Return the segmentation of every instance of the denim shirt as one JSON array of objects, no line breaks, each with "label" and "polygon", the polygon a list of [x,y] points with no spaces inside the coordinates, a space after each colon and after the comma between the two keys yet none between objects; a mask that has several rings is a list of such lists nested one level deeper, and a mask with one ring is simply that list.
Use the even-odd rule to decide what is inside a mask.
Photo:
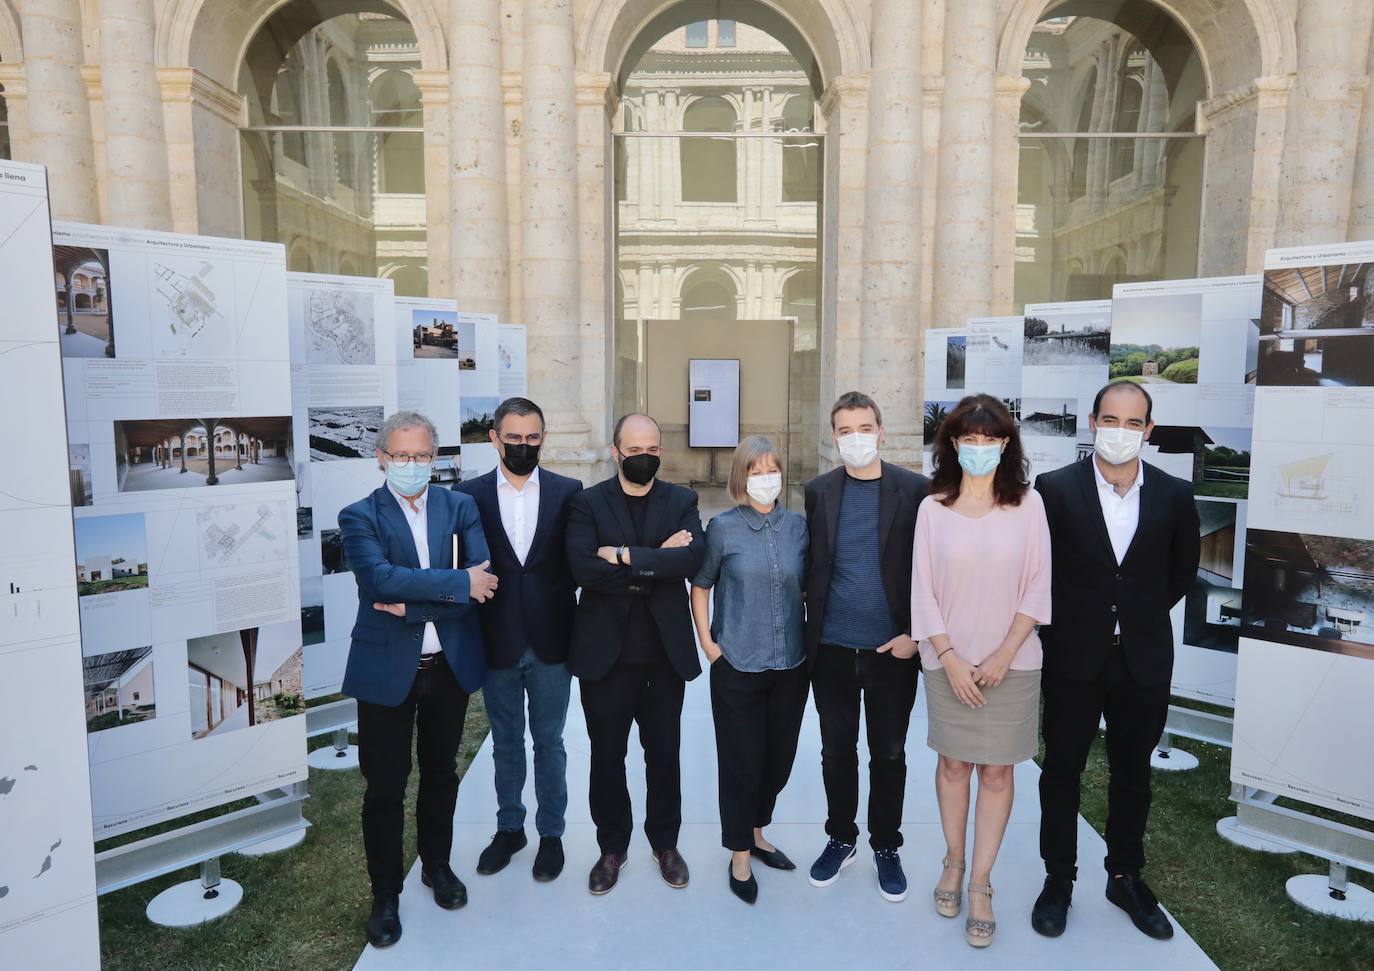
[{"label": "denim shirt", "polygon": [[750,506],[738,506],[714,517],[706,530],[704,561],[692,585],[705,589],[714,588],[714,611],[710,633],[733,668],[747,672],[792,669],[801,663],[805,657],[803,589],[807,566],[809,535],[805,517],[776,505],[765,517]]}]

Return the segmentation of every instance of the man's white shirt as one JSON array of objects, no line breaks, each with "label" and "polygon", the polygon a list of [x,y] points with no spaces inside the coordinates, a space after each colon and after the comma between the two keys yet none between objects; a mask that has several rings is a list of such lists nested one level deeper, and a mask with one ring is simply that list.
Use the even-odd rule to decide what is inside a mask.
[{"label": "man's white shirt", "polygon": [[[428,487],[414,500],[415,508],[411,507],[411,501],[401,495],[388,483],[387,487],[398,503],[409,525],[417,552],[420,568],[430,569],[430,555],[427,532],[427,513]],[[433,622],[427,622],[424,627],[422,647],[422,656],[439,652],[442,648]]]},{"label": "man's white shirt", "polygon": [[540,488],[538,466],[533,470],[522,489],[518,489],[507,477],[504,468],[498,463],[496,474],[498,505],[503,528],[520,563],[524,565],[537,526]]}]

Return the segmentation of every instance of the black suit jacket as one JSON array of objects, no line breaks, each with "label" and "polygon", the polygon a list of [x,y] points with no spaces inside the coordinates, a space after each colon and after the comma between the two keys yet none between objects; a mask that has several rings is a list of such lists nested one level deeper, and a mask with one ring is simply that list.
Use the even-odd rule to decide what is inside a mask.
[{"label": "black suit jacket", "polygon": [[[617,476],[580,491],[571,501],[566,532],[567,556],[574,580],[583,588],[574,619],[568,670],[578,677],[592,682],[606,676],[621,654],[632,598],[646,597],[670,664],[684,680],[691,680],[701,673],[691,618],[687,582],[697,574],[705,550],[695,491],[656,479],[645,513],[645,546],[634,546],[635,526]],[[629,546],[631,566],[611,565],[597,556],[598,547]],[[661,549],[660,544],[683,528],[692,532],[693,542],[685,548]]]},{"label": "black suit jacket", "polygon": [[514,667],[528,645],[541,660],[552,665],[567,661],[577,589],[566,559],[564,537],[570,500],[583,489],[581,481],[540,468],[537,524],[524,565],[520,563],[503,526],[497,493],[499,472],[495,469],[477,478],[455,484],[453,490],[471,496],[477,504],[491,556],[491,570],[500,580],[496,595],[479,610],[487,651],[487,666],[494,668]]},{"label": "black suit jacket", "polygon": [[1052,542],[1052,625],[1040,628],[1046,674],[1086,683],[1100,676],[1115,627],[1120,622],[1122,651],[1131,674],[1141,685],[1157,685],[1171,680],[1174,649],[1170,610],[1186,593],[1196,574],[1200,553],[1199,520],[1190,484],[1145,462],[1138,526],[1121,564],[1117,565],[1099,500],[1091,455],[1084,459],[1037,477],[1036,486],[1044,501]]},{"label": "black suit jacket", "polygon": [[[901,631],[909,633],[913,544],[918,507],[928,493],[929,479],[921,475],[883,461],[879,500],[880,564],[886,597],[892,617]],[[847,472],[843,466],[811,479],[805,487],[805,507],[810,533],[810,564],[807,579],[807,610],[806,643],[809,660],[813,660],[820,643],[832,571],[839,512]]]}]

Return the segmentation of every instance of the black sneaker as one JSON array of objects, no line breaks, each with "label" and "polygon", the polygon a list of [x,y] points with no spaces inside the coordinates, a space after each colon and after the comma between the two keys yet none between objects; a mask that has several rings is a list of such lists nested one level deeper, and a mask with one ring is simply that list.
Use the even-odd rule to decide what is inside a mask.
[{"label": "black sneaker", "polygon": [[1038,933],[1047,937],[1058,937],[1064,932],[1073,889],[1073,881],[1065,877],[1052,875],[1047,875],[1043,888],[1033,907],[1031,921],[1033,929]]},{"label": "black sneaker", "polygon": [[840,843],[832,837],[810,869],[809,882],[815,887],[826,887],[834,883],[841,870],[853,863],[857,856],[855,844]]},{"label": "black sneaker", "polygon": [[493,875],[506,867],[514,854],[525,847],[528,841],[523,830],[517,831],[498,831],[493,837],[488,847],[480,854],[476,870],[479,875]]},{"label": "black sneaker", "polygon": [[907,895],[908,885],[897,851],[889,848],[875,851],[874,858],[875,868],[877,872],[880,894],[885,900],[892,902],[902,902]]},{"label": "black sneaker", "polygon": [[545,882],[552,881],[558,877],[564,867],[565,859],[561,839],[557,837],[541,837],[538,850],[532,868],[532,875],[536,881]]},{"label": "black sneaker", "polygon": [[1157,899],[1138,874],[1109,876],[1106,887],[1106,896],[1108,900],[1126,912],[1138,929],[1149,937],[1159,940],[1170,940],[1174,933],[1172,924],[1159,906]]}]

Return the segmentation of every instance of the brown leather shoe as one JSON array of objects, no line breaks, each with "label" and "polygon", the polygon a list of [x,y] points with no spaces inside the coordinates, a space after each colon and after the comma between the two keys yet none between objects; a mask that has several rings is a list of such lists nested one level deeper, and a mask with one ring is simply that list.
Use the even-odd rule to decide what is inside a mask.
[{"label": "brown leather shoe", "polygon": [[628,859],[627,854],[603,854],[589,874],[588,887],[590,892],[594,895],[604,895],[614,888],[617,882],[620,869],[624,867]]},{"label": "brown leather shoe", "polygon": [[674,888],[685,888],[689,881],[689,872],[687,863],[675,847],[659,853],[655,852],[653,856],[654,862],[658,865],[662,877],[667,884]]}]

